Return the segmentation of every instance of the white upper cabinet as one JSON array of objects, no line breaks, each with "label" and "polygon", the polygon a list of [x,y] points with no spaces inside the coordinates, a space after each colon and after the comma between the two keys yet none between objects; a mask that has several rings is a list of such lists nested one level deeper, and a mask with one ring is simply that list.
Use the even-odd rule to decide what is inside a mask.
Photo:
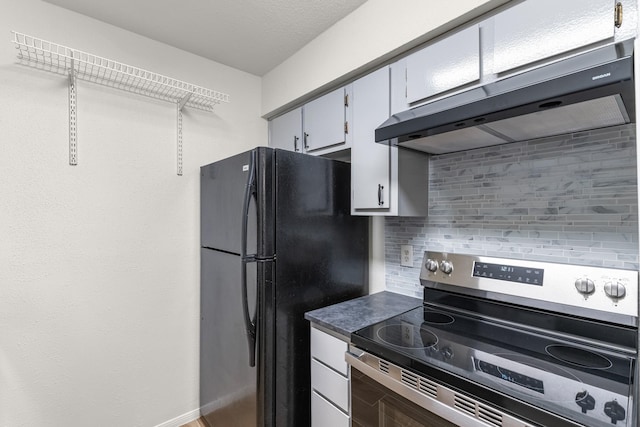
[{"label": "white upper cabinet", "polygon": [[352,129],[353,135],[351,160],[352,164],[352,209],[375,209],[388,208],[390,204],[389,194],[390,190],[390,145],[376,143],[374,132],[377,127],[390,117],[390,86],[389,67],[384,67],[358,80],[353,83],[352,116]]},{"label": "white upper cabinet", "polygon": [[430,45],[423,49],[410,55],[406,59],[406,88],[407,102],[411,103],[478,81],[480,77],[480,31],[478,25],[474,25]]},{"label": "white upper cabinet", "polygon": [[426,216],[428,211],[428,156],[424,153],[413,151],[375,142],[375,129],[387,119],[391,112],[399,111],[405,102],[404,92],[399,96],[390,90],[394,82],[404,82],[405,70],[404,59],[365,76],[353,83],[353,102],[351,102],[353,135],[351,152],[352,176],[352,215],[383,216]]},{"label": "white upper cabinet", "polygon": [[296,109],[275,118],[269,122],[269,147],[278,148],[305,153],[312,155],[325,155],[351,147],[351,139],[349,133],[349,121],[350,111],[347,104],[352,85],[348,85],[313,100]]},{"label": "white upper cabinet", "polygon": [[495,16],[494,39],[494,56],[493,67],[495,73],[500,73],[582,47],[609,39],[613,40],[615,33],[614,17],[615,0],[528,0],[501,12]]},{"label": "white upper cabinet", "polygon": [[348,88],[342,87],[307,103],[303,107],[303,143],[304,151],[310,154],[317,154],[314,152],[332,147],[339,149],[346,148],[348,128],[347,121],[347,102]]},{"label": "white upper cabinet", "polygon": [[302,108],[298,108],[273,119],[269,123],[269,146],[273,148],[278,148],[291,151],[302,152]]}]

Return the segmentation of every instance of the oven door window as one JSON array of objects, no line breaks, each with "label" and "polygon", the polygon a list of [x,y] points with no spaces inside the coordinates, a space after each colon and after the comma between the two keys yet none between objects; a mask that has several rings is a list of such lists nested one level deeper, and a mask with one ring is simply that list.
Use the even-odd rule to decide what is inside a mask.
[{"label": "oven door window", "polygon": [[352,416],[352,427],[457,427],[456,425],[426,410],[393,392],[352,367],[351,372]]}]

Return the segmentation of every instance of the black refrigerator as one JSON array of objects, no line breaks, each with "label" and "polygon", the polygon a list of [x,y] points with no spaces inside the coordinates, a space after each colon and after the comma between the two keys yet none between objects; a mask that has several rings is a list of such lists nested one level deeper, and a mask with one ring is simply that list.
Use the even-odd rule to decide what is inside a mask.
[{"label": "black refrigerator", "polygon": [[310,425],[310,331],[304,312],[366,294],[368,290],[368,218],[350,216],[350,167],[348,163],[281,150],[260,147],[256,149],[201,167],[201,311],[200,348],[200,412],[210,427],[304,427]]}]

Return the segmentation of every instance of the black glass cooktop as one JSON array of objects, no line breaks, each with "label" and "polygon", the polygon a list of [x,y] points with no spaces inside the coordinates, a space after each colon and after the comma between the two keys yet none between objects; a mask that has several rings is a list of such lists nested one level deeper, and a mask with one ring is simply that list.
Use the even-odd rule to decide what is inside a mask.
[{"label": "black glass cooktop", "polygon": [[[605,405],[614,402],[626,412],[629,408],[635,357],[633,352],[615,343],[597,341],[592,337],[593,331],[587,329],[583,335],[542,329],[539,325],[563,323],[567,320],[549,319],[548,313],[518,311],[517,320],[528,320],[527,324],[512,321],[513,315],[503,309],[501,318],[488,318],[482,310],[470,312],[433,305],[426,305],[355,332],[351,338],[353,344],[396,365],[416,372],[466,393],[522,415],[523,407],[530,413],[532,422],[540,422],[535,412],[547,412],[591,426],[610,426],[612,421],[605,411]],[[580,321],[570,321],[570,333],[589,328],[589,322],[580,327]],[[617,426],[627,426],[626,420],[616,420]],[[633,340],[632,336],[623,339]]]}]

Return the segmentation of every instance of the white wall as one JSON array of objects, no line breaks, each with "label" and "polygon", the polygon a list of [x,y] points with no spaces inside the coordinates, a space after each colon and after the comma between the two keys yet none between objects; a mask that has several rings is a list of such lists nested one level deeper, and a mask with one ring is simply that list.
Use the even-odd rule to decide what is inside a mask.
[{"label": "white wall", "polygon": [[370,69],[399,54],[507,2],[509,0],[461,0],[457,2],[413,0],[369,0],[360,7],[330,28],[264,76],[262,88],[262,114],[267,117],[280,113],[287,108]]},{"label": "white wall", "polygon": [[[0,92],[3,98],[0,107],[0,303],[0,427],[37,426],[132,426],[179,425],[183,420],[166,421],[184,414],[193,416],[198,407],[199,258],[199,166],[267,142],[266,122],[260,118],[260,79],[37,0],[0,0]],[[78,86],[79,166],[68,166],[68,122],[67,83],[63,77],[15,65],[15,50],[8,33],[12,29],[231,94],[231,103],[217,106],[214,113],[186,110],[184,120],[184,177],[176,176],[175,143],[176,121],[174,105],[79,81]]]}]

